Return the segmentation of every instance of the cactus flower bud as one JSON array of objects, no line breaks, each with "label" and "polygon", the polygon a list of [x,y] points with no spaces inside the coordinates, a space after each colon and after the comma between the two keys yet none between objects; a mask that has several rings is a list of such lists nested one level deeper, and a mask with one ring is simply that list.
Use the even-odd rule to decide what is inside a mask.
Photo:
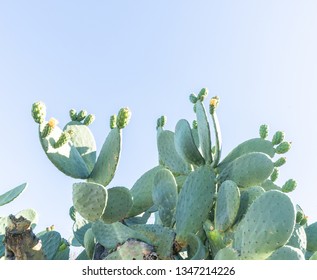
[{"label": "cactus flower bud", "polygon": [[202,88],[197,97],[200,101],[203,101],[208,94],[208,89],[206,88]]},{"label": "cactus flower bud", "polygon": [[57,126],[58,122],[55,118],[50,118],[50,119],[46,125],[45,125],[41,134],[41,137],[44,138],[48,136],[53,130],[56,126]]},{"label": "cactus flower bud", "polygon": [[286,163],[286,157],[282,157],[280,158],[275,162],[274,163],[275,168],[276,167],[280,167]]},{"label": "cactus flower bud", "polygon": [[88,126],[93,123],[93,122],[95,119],[95,115],[91,114],[90,114],[85,118],[83,124],[84,122],[84,125]]},{"label": "cactus flower bud", "polygon": [[157,128],[161,127],[162,128],[164,127],[167,121],[167,117],[165,116],[160,116],[162,117],[158,118],[157,123]]},{"label": "cactus flower bud", "polygon": [[193,93],[191,94],[190,94],[189,98],[192,103],[195,104],[196,103],[198,99],[196,95]]},{"label": "cactus flower bud", "polygon": [[275,150],[277,154],[283,154],[289,151],[291,147],[291,142],[283,142],[281,143],[277,146]]},{"label": "cactus flower bud", "polygon": [[308,220],[308,216],[304,215],[304,216],[300,222],[301,227],[302,226],[306,225]]},{"label": "cactus flower bud", "polygon": [[193,120],[192,125],[193,129],[197,129],[198,128],[198,124],[197,120]]},{"label": "cactus flower bud", "polygon": [[69,131],[64,131],[56,142],[55,141],[54,148],[56,149],[61,147],[67,143],[71,138],[71,136],[73,133],[71,130]]},{"label": "cactus flower bud", "polygon": [[262,139],[266,139],[268,135],[269,131],[268,125],[264,124],[260,126],[259,132],[260,136]]},{"label": "cactus flower bud", "polygon": [[117,119],[117,127],[121,129],[127,126],[130,120],[131,116],[131,112],[129,108],[127,107],[125,108],[121,108],[119,111]]},{"label": "cactus flower bud", "polygon": [[273,145],[277,145],[281,143],[284,139],[284,132],[280,131],[277,131],[274,135],[272,139],[272,143]]},{"label": "cactus flower bud", "polygon": [[35,103],[32,106],[32,116],[35,122],[41,124],[45,120],[46,114],[46,107],[44,103],[40,101]]},{"label": "cactus flower bud", "polygon": [[74,221],[76,221],[76,211],[74,207],[75,206],[71,206],[69,210],[69,214],[70,218]]},{"label": "cactus flower bud", "polygon": [[211,115],[213,115],[215,110],[217,107],[219,103],[219,97],[217,96],[213,96],[215,97],[211,98],[209,106],[209,111]]},{"label": "cactus flower bud", "polygon": [[117,116],[116,115],[112,115],[110,118],[110,128],[112,129],[117,127],[117,122],[116,124],[117,120]]},{"label": "cactus flower bud", "polygon": [[285,193],[291,192],[296,188],[297,184],[297,182],[295,180],[291,179],[289,179],[282,187],[282,191]]},{"label": "cactus flower bud", "polygon": [[86,110],[81,110],[78,114],[76,120],[80,122],[86,118],[87,114],[88,114]]},{"label": "cactus flower bud", "polygon": [[69,112],[70,117],[72,121],[76,121],[77,119],[77,114],[75,109],[71,109]]},{"label": "cactus flower bud", "polygon": [[276,166],[273,170],[273,171],[270,177],[271,181],[274,182],[277,180],[279,173],[278,167],[277,169]]}]

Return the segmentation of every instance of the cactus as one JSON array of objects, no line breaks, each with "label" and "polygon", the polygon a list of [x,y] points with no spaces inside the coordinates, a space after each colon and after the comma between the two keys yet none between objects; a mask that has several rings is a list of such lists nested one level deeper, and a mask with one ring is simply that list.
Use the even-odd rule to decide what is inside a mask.
[{"label": "cactus", "polygon": [[[71,120],[63,129],[58,127],[58,122],[53,118],[46,121],[46,108],[43,102],[34,103],[32,107],[32,116],[35,122],[39,124],[39,135],[41,144],[47,156],[58,169],[68,176],[86,181],[73,183],[73,204],[69,212],[70,218],[74,221],[71,245],[85,247],[77,259],[95,259],[110,260],[133,259],[162,259],[166,260],[191,259],[214,259],[218,260],[259,259],[275,260],[282,259],[316,259],[316,222],[307,226],[307,217],[298,205],[296,208],[287,194],[297,186],[296,180],[289,179],[280,187],[278,181],[279,170],[286,162],[286,157],[274,158],[289,151],[292,143],[285,140],[285,133],[277,130],[269,142],[268,125],[261,125],[259,131],[260,136],[243,142],[222,158],[222,140],[220,126],[216,112],[219,102],[218,96],[212,97],[209,103],[209,113],[203,105],[209,90],[203,88],[197,95],[191,94],[189,98],[194,105],[195,121],[178,120],[174,131],[167,129],[166,116],[162,116],[156,121],[158,160],[158,165],[145,172],[130,188],[109,186],[116,173],[122,148],[122,134],[131,117],[131,113],[128,107],[120,109],[118,114],[110,116],[110,130],[98,156],[94,138],[88,126],[95,120],[95,116],[82,109],[77,113],[73,108],[69,113]],[[42,241],[45,254],[49,259],[68,259],[70,244],[53,229],[49,227],[47,231],[37,234]],[[0,197],[0,206],[11,201],[24,189],[22,185]],[[19,214],[28,217],[32,230],[36,224],[37,216],[33,210],[27,210]],[[7,220],[0,217],[0,238],[3,238]],[[155,219],[153,224],[147,224],[151,214]],[[0,245],[0,258],[4,250]]]},{"label": "cactus", "polygon": [[1,195],[0,196],[0,206],[2,206],[9,203],[19,196],[25,189],[27,187],[27,183],[24,183],[12,189]]}]

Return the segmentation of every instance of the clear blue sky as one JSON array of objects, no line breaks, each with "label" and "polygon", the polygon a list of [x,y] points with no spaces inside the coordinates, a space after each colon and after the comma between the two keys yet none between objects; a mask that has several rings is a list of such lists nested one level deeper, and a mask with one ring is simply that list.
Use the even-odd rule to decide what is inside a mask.
[{"label": "clear blue sky", "polygon": [[24,182],[28,182],[28,189],[15,202],[0,208],[0,216],[18,212],[25,208],[34,208],[40,214],[39,231],[52,224],[67,238],[71,235],[72,223],[67,212],[71,204],[72,183],[77,181],[60,173],[45,156],[38,140],[37,128],[30,115],[32,102],[42,100],[47,104],[48,117],[53,116],[59,120],[62,127],[68,120],[68,109],[85,109],[97,116],[92,128],[99,150],[108,132],[109,117],[122,107],[129,106],[133,114],[130,124],[124,131],[122,155],[117,174],[109,186],[130,186],[146,171],[157,164],[155,120],[164,113],[168,118],[167,128],[173,130],[177,121],[181,118],[193,119],[192,107],[188,100],[189,93],[197,92],[203,87],[209,88],[210,96],[219,95],[221,103],[218,112],[223,134],[223,155],[227,154],[234,146],[247,139],[258,136],[258,127],[265,122],[271,127],[271,137],[276,130],[283,130],[286,134],[286,139],[293,142],[292,150],[287,154],[288,162],[281,170],[278,182],[281,186],[288,178],[295,178],[298,182],[298,188],[291,195],[294,202],[300,204],[312,222],[317,220],[316,201],[317,175],[316,169],[317,148],[316,141],[317,43],[316,39],[317,21],[317,1],[85,1],[0,1],[0,79],[1,115],[0,121],[1,173],[0,193]]}]

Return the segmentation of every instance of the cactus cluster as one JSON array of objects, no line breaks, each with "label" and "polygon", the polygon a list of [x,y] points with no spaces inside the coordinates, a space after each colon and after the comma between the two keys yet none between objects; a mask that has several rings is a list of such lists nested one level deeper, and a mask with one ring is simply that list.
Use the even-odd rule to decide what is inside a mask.
[{"label": "cactus cluster", "polygon": [[[32,109],[33,120],[39,125],[39,138],[43,149],[50,161],[64,174],[83,181],[74,183],[72,191],[73,204],[70,208],[69,215],[74,222],[72,239],[69,243],[50,227],[45,231],[38,234],[37,238],[42,241],[44,254],[47,259],[68,259],[70,245],[85,248],[76,259],[101,259],[105,260],[136,259],[162,259],[171,260],[194,259],[218,260],[227,259],[265,259],[269,260],[290,259],[317,259],[317,223],[308,224],[307,217],[299,205],[294,205],[287,193],[293,191],[297,185],[296,180],[290,179],[280,186],[277,183],[280,168],[287,162],[284,156],[291,147],[291,142],[286,141],[283,131],[276,131],[270,141],[268,125],[260,125],[259,137],[247,140],[237,146],[223,158],[221,157],[222,143],[220,127],[217,115],[219,100],[217,96],[211,98],[207,110],[204,104],[209,91],[204,88],[197,94],[190,94],[190,101],[193,105],[195,117],[191,122],[185,119],[178,120],[174,131],[165,129],[167,118],[163,116],[159,118],[156,125],[157,135],[158,164],[147,171],[130,187],[116,186],[109,186],[115,174],[121,153],[122,137],[122,130],[129,122],[131,115],[129,108],[122,108],[117,115],[110,116],[110,131],[98,155],[95,141],[89,126],[96,117],[83,109],[77,113],[73,108],[69,113],[71,120],[62,129],[58,127],[58,122],[54,117],[46,121],[46,108],[43,102],[34,103]],[[24,188],[20,187],[4,196],[0,196],[0,206],[3,200],[10,201]],[[26,211],[19,215],[31,221],[35,219],[35,213]],[[0,237],[4,235],[3,222],[0,226]],[[154,223],[149,223],[149,217],[154,217]]]}]

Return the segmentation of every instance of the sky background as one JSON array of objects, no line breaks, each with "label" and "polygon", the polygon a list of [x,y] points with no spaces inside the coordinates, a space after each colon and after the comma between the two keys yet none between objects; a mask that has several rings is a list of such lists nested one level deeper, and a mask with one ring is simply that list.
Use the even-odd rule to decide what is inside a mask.
[{"label": "sky background", "polygon": [[209,89],[209,97],[217,95],[221,98],[218,112],[223,138],[223,156],[242,141],[258,136],[258,127],[264,123],[270,125],[270,139],[276,130],[284,130],[287,141],[292,141],[292,149],[287,155],[288,163],[280,169],[280,176],[277,182],[280,186],[290,178],[297,180],[299,186],[291,195],[293,202],[300,204],[312,222],[317,221],[316,193],[317,181],[316,163],[317,153],[316,103],[317,83],[317,1],[309,1],[126,1],[0,1],[0,79],[1,133],[0,142],[1,152],[0,165],[1,175],[0,194],[24,182],[28,183],[28,189],[15,201],[0,208],[0,216],[14,214],[25,208],[34,208],[39,214],[40,220],[36,231],[40,231],[53,224],[66,239],[72,235],[72,222],[68,215],[69,208],[72,204],[72,184],[77,181],[59,172],[46,157],[38,139],[38,129],[31,116],[31,105],[40,100],[47,104],[47,117],[56,117],[62,127],[69,121],[68,111],[72,108],[79,110],[84,109],[96,115],[96,120],[90,127],[94,134],[99,151],[109,131],[109,117],[123,107],[128,106],[132,112],[131,122],[123,132],[123,148],[116,176],[109,186],[125,186],[130,188],[144,172],[158,164],[155,127],[157,118],[164,114],[168,119],[166,129],[174,130],[177,121],[182,118],[192,120],[194,116],[188,96],[204,87]]}]

